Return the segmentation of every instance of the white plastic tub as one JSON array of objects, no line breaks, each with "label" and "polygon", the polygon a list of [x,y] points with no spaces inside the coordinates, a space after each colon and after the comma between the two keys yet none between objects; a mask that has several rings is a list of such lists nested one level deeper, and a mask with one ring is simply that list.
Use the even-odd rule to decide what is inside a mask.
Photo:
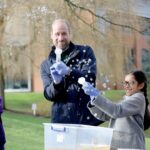
[{"label": "white plastic tub", "polygon": [[105,150],[110,150],[110,147],[113,133],[113,129],[109,128],[94,126],[81,125],[69,124],[58,124],[48,123],[44,123],[44,150],[100,150],[98,149]]}]

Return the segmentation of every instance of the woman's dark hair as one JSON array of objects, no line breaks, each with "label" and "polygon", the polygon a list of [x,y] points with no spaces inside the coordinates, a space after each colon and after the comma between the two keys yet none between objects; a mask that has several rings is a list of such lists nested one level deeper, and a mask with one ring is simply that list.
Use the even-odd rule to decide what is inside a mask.
[{"label": "woman's dark hair", "polygon": [[135,78],[135,79],[139,84],[144,83],[144,87],[140,90],[144,93],[145,98],[146,106],[144,118],[144,129],[148,129],[150,125],[150,118],[148,117],[150,117],[148,113],[149,113],[148,110],[148,106],[149,102],[147,96],[147,80],[146,76],[144,72],[140,70],[135,70],[137,71],[132,71],[131,73]]}]

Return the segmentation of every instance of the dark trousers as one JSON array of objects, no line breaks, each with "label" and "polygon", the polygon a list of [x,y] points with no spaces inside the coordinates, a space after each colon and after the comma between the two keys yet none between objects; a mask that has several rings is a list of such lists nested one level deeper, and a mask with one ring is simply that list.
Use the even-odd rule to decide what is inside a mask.
[{"label": "dark trousers", "polygon": [[0,150],[6,150],[4,148],[4,144],[0,144]]},{"label": "dark trousers", "polygon": [[4,150],[4,146],[6,141],[5,136],[5,134],[2,122],[1,115],[0,118],[0,150]]}]

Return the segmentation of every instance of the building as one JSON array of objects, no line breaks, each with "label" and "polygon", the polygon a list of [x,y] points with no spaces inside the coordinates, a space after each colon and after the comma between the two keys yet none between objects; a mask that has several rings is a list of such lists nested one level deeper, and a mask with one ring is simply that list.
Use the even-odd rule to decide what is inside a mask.
[{"label": "building", "polygon": [[[3,5],[6,3],[0,3],[1,8],[5,5],[5,11],[1,12],[1,22],[0,26],[3,31],[1,37],[3,37],[1,40],[3,44],[2,48],[4,57],[3,58],[4,65],[3,66],[3,70],[5,81],[5,91],[22,91],[27,92],[31,91],[38,92],[42,92],[43,90],[42,84],[40,76],[39,67],[43,59],[48,56],[49,49],[50,43],[50,22],[56,17],[56,13],[57,12],[53,11],[54,4],[51,5],[50,2],[44,3],[40,0],[40,4],[35,5],[31,2],[25,2],[25,4],[19,4],[14,7],[10,7],[12,4]],[[143,68],[148,74],[150,77],[150,68],[148,64],[150,63],[150,14],[150,2],[145,0],[144,2],[141,0],[131,0],[134,4],[132,9],[136,15],[142,18],[143,22],[141,22],[143,33],[141,34],[137,32],[132,34],[128,29],[122,31],[122,41],[124,46],[120,54],[123,59],[121,60],[122,66],[121,71],[117,72],[116,75],[113,71],[113,74],[117,77],[113,79],[115,84],[115,86],[112,82],[114,88],[119,87],[118,85],[124,73],[124,70],[129,71],[132,65],[137,68]],[[99,44],[95,42],[93,45],[97,55],[99,48]],[[123,52],[125,54],[128,48],[127,55],[130,59],[125,60]],[[112,69],[113,70],[115,69],[111,66],[108,66],[108,70]],[[99,58],[99,63],[101,63],[102,58]],[[74,38],[78,39],[78,35]],[[104,56],[98,55],[98,57],[102,57]],[[100,68],[104,65],[100,64]],[[58,7],[56,5],[54,10]],[[107,65],[111,64],[107,64],[107,60],[105,60]],[[31,6],[33,7],[31,12]],[[107,69],[104,66],[103,69]],[[104,30],[108,29],[102,28]]]}]

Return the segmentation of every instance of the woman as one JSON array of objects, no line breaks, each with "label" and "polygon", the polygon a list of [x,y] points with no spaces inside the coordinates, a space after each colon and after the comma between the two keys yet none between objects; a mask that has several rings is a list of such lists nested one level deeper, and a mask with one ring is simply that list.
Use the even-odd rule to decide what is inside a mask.
[{"label": "woman", "polygon": [[125,148],[140,149],[145,150],[144,126],[144,118],[146,106],[148,105],[147,92],[147,80],[145,75],[142,71],[139,70],[131,72],[125,76],[125,81],[123,82],[123,86],[126,94],[125,95],[121,101],[117,103],[113,103],[109,100],[101,95],[99,91],[96,89],[90,84],[84,84],[82,87],[84,91],[87,95],[94,96],[95,98],[88,103],[88,107],[91,113],[98,119],[105,121],[110,121],[109,126],[114,129],[114,132],[111,147],[112,150],[115,150],[119,148]]}]

